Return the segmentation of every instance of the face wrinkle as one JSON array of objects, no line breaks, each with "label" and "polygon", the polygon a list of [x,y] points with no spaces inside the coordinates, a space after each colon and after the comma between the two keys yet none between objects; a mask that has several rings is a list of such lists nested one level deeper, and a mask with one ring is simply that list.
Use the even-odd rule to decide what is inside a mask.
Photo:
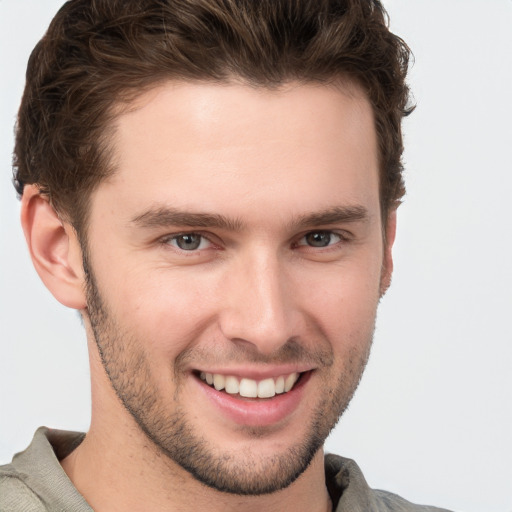
[{"label": "face wrinkle", "polygon": [[[256,471],[250,457],[246,457],[243,463],[227,453],[215,455],[203,437],[193,431],[180,407],[170,415],[162,409],[156,389],[151,388],[152,376],[146,356],[131,336],[121,337],[122,333],[101,296],[84,247],[83,263],[87,286],[87,313],[104,369],[118,398],[159,453],[164,455],[187,471],[198,481],[218,491],[240,495],[259,495],[272,493],[287,487],[305,471],[348,405],[361,379],[369,354],[370,342],[366,351],[359,355],[354,348],[348,358],[349,375],[340,374],[334,386],[323,386],[319,392],[325,393],[312,417],[307,435],[283,454],[273,456],[263,462],[260,470]],[[261,362],[312,361],[321,366],[333,366],[333,352],[322,351],[311,353],[295,342],[284,344],[274,356],[269,357],[252,350],[238,348],[230,357],[240,361]],[[201,359],[201,349],[189,348],[178,355],[174,363],[174,377],[180,376],[180,369],[194,359],[196,351]],[[250,435],[255,438],[265,437],[268,427],[249,428]],[[179,378],[174,398],[176,404],[179,393]]]}]

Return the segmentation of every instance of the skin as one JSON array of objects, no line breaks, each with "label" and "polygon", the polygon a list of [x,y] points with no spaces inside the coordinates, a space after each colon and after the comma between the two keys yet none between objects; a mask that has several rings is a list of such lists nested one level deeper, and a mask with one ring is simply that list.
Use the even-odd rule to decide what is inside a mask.
[{"label": "skin", "polygon": [[[291,84],[273,91],[236,84],[167,83],[143,95],[116,120],[113,142],[117,171],[92,194],[86,253],[88,267],[84,273],[82,249],[72,228],[58,217],[35,187],[27,187],[22,200],[22,220],[36,270],[59,301],[82,312],[88,336],[92,385],[92,421],[86,440],[61,463],[69,477],[96,511],[137,510],[294,510],[322,511],[332,507],[325,488],[322,443],[355,392],[370,350],[378,301],[390,282],[392,266],[391,250],[395,229],[395,211],[384,221],[380,218],[377,146],[371,106],[356,85],[323,86]],[[241,424],[221,410],[204,390],[205,385],[197,376],[198,370],[256,378],[298,370],[309,375],[289,412],[276,421],[264,424]],[[195,469],[185,466],[179,455],[180,445],[198,455]],[[201,244],[197,250],[182,250],[183,234],[195,234]],[[232,484],[231,493],[218,490]],[[319,236],[327,245],[317,247]]]}]

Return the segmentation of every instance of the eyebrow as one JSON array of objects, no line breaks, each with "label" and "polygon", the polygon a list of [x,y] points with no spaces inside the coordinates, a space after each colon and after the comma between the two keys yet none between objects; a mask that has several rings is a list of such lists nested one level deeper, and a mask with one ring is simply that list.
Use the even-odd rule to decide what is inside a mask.
[{"label": "eyebrow", "polygon": [[[219,214],[196,212],[189,212],[167,207],[158,207],[146,211],[132,218],[131,223],[143,228],[152,228],[172,226],[180,226],[194,228],[211,228],[224,229],[230,231],[242,231],[246,225],[240,218],[232,218]],[[368,210],[364,206],[355,205],[353,206],[341,206],[333,207],[317,212],[307,213],[292,219],[287,226],[291,229],[295,229],[342,223],[349,223],[360,222],[369,220]]]},{"label": "eyebrow", "polygon": [[340,206],[329,208],[323,211],[310,213],[299,216],[290,223],[291,227],[311,227],[341,223],[368,222],[370,217],[367,208],[359,205],[355,205],[351,206]]},{"label": "eyebrow", "polygon": [[174,226],[212,228],[217,228],[232,231],[239,231],[244,227],[244,223],[239,219],[232,219],[219,214],[201,213],[189,212],[172,208],[164,207],[160,207],[155,209],[151,209],[134,217],[131,222],[141,227],[148,228]]}]

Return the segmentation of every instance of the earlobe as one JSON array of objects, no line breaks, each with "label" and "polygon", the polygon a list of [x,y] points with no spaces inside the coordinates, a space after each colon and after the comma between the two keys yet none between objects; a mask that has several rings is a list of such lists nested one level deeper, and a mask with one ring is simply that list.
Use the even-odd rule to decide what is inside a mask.
[{"label": "earlobe", "polygon": [[62,221],[46,197],[42,195],[36,185],[26,185],[23,194],[21,204],[21,221],[28,247],[35,269],[45,285],[57,300],[68,307],[80,310],[86,307],[85,284],[80,246],[76,234],[70,225]]},{"label": "earlobe", "polygon": [[397,214],[396,208],[389,212],[384,228],[385,228],[385,233],[383,258],[383,262],[381,275],[380,292],[381,297],[385,294],[391,283],[393,268],[393,262],[392,249],[396,236]]}]

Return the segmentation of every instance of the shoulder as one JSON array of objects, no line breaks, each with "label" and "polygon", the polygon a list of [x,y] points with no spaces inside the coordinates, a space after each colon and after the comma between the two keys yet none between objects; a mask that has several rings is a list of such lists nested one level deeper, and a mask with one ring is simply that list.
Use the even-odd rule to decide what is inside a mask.
[{"label": "shoulder", "polygon": [[73,485],[62,468],[59,461],[73,450],[84,439],[84,434],[80,433],[62,431],[41,427],[36,432],[31,443],[25,450],[14,455],[12,463],[0,466],[0,512],[92,512],[92,510]]},{"label": "shoulder", "polygon": [[45,512],[47,509],[39,498],[24,481],[25,475],[16,470],[12,464],[8,464],[0,467],[0,512]]},{"label": "shoulder", "polygon": [[378,510],[384,512],[450,512],[450,511],[436,507],[423,505],[414,504],[399,496],[390,492],[381,490],[372,490],[380,507]]},{"label": "shoulder", "polygon": [[397,495],[386,491],[371,489],[368,485],[358,465],[352,460],[335,455],[329,454],[325,457],[326,484],[332,499],[336,505],[335,512],[450,512],[446,510],[426,505],[416,505]]}]

